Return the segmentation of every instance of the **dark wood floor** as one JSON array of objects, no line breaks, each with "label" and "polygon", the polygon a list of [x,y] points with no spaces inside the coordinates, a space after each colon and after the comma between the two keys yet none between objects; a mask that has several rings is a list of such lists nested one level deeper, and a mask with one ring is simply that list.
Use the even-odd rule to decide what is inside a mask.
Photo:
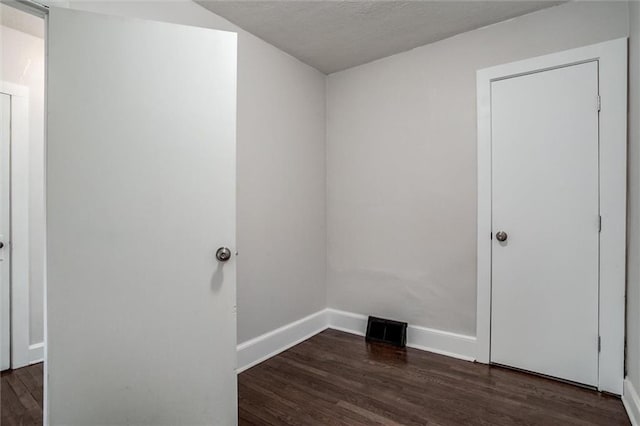
[{"label": "dark wood floor", "polygon": [[[363,338],[332,330],[328,330],[239,375],[239,424],[247,425],[496,425],[630,425],[622,404],[618,398],[575,386],[511,370],[463,361],[414,349],[401,350],[385,346],[364,344]],[[42,425],[42,363],[1,374],[1,426]]]},{"label": "dark wood floor", "polygon": [[363,338],[332,330],[328,330],[244,372],[239,375],[239,416],[241,425],[509,425],[630,425],[622,404],[618,398],[568,384],[507,369],[468,362],[412,349],[401,350],[377,345],[367,345]]},{"label": "dark wood floor", "polygon": [[19,369],[0,373],[0,379],[1,383],[0,390],[0,425],[5,426],[21,425],[22,426],[42,425],[43,401],[43,364],[40,363]]}]

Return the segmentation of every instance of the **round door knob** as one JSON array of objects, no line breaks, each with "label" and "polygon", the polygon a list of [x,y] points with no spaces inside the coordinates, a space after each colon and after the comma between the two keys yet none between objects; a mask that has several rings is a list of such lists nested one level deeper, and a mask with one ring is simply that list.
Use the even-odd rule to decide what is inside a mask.
[{"label": "round door knob", "polygon": [[0,242],[0,249],[4,247],[4,243],[2,242]]},{"label": "round door knob", "polygon": [[507,233],[503,231],[500,231],[496,233],[496,239],[501,242],[502,242],[506,241],[508,237]]},{"label": "round door knob", "polygon": [[220,247],[216,252],[216,259],[221,262],[225,262],[229,260],[231,256],[231,252],[229,248],[225,247]]}]

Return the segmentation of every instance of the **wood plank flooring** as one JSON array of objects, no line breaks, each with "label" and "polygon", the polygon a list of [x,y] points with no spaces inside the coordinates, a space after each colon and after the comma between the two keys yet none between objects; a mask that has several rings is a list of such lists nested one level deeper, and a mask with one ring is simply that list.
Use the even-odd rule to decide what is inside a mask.
[{"label": "wood plank flooring", "polygon": [[[239,421],[241,425],[453,425],[630,425],[629,421],[619,398],[563,383],[507,369],[468,362],[412,349],[401,350],[381,345],[367,345],[363,338],[332,330],[328,330],[239,375]],[[42,363],[1,374],[1,426],[42,425]]]},{"label": "wood plank flooring", "polygon": [[364,338],[332,330],[326,331],[244,372],[239,375],[239,424],[245,425],[502,425],[630,425],[629,421],[619,398],[575,386],[512,370],[468,362],[414,349],[401,350],[385,346],[365,344]]},{"label": "wood plank flooring", "polygon": [[1,383],[0,388],[0,425],[5,426],[12,426],[16,425],[25,426],[42,426],[43,400],[43,364],[41,363],[26,367],[1,373],[0,378]]}]

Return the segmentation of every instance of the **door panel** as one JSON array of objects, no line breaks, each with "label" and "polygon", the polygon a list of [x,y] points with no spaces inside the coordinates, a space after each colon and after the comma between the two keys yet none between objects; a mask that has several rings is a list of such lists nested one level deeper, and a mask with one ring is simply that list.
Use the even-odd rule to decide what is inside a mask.
[{"label": "door panel", "polygon": [[[492,139],[492,276],[491,361],[589,385],[597,385],[598,335],[599,196],[598,187],[598,63],[590,62],[493,82],[491,91]],[[501,243],[495,236],[498,231],[507,232],[507,240]]]},{"label": "door panel", "polygon": [[51,424],[230,425],[236,422],[236,376],[235,259],[218,263],[214,254],[221,245],[235,250],[235,178],[236,34],[226,32],[51,8],[48,24],[47,229],[47,352],[49,420]]},{"label": "door panel", "polygon": [[9,238],[10,234],[10,152],[11,130],[11,96],[0,92],[0,241],[5,246],[0,249],[0,370],[10,369],[11,363],[11,326],[10,321],[11,309],[10,252]]}]

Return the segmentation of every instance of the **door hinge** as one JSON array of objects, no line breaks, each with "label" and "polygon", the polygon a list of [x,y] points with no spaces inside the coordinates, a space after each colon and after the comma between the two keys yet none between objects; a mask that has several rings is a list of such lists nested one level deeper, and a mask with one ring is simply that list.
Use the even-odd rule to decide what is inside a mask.
[{"label": "door hinge", "polygon": [[600,214],[599,218],[598,231],[600,233],[602,229],[602,217]]},{"label": "door hinge", "polygon": [[601,338],[602,337],[598,336],[598,352],[601,352]]},{"label": "door hinge", "polygon": [[599,95],[597,95],[597,111],[600,112],[601,110],[601,96]]}]

